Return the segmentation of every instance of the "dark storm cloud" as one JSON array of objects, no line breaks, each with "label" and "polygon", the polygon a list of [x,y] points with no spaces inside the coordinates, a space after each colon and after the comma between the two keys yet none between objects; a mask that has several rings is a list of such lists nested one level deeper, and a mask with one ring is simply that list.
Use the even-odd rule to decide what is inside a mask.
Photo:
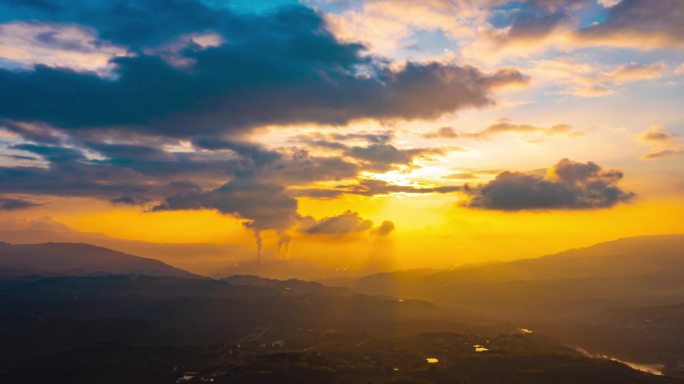
[{"label": "dark storm cloud", "polygon": [[[39,121],[70,130],[105,128],[176,137],[192,137],[239,131],[262,125],[310,122],[326,124],[343,124],[357,118],[431,118],[466,107],[476,107],[491,104],[490,93],[496,86],[527,81],[517,70],[502,70],[489,75],[469,66],[409,63],[400,71],[392,71],[362,53],[362,45],[338,43],[319,15],[306,7],[290,7],[265,15],[235,15],[225,10],[208,10],[200,4],[190,1],[158,2],[152,3],[163,10],[140,23],[150,28],[150,38],[141,38],[146,44],[158,39],[152,36],[162,32],[168,41],[183,32],[218,31],[228,42],[220,46],[207,48],[191,45],[180,53],[192,64],[190,68],[176,67],[148,50],[132,56],[114,58],[117,78],[102,78],[94,74],[37,65],[32,71],[0,70],[0,117],[23,121]],[[122,3],[122,9],[102,4],[94,12],[114,16],[112,22],[94,21],[78,12],[79,5],[89,10],[93,5],[78,3],[68,7],[67,16],[95,28],[102,38],[131,46],[136,40],[136,29],[125,24],[117,25],[117,19],[135,21],[151,10],[137,2]],[[358,76],[358,67],[364,67],[369,76]],[[43,15],[48,21],[62,17],[62,11],[55,16]]]},{"label": "dark storm cloud", "polygon": [[21,199],[12,198],[0,197],[0,211],[12,211],[26,209],[42,205],[33,202]]},{"label": "dark storm cloud", "polygon": [[622,190],[617,184],[623,177],[622,172],[614,170],[605,170],[593,162],[581,163],[565,159],[555,165],[552,169],[549,176],[544,176],[537,173],[503,172],[490,182],[472,189],[464,189],[471,197],[468,207],[510,211],[544,209],[590,209],[611,207],[621,202],[628,202],[634,197],[633,193]]}]

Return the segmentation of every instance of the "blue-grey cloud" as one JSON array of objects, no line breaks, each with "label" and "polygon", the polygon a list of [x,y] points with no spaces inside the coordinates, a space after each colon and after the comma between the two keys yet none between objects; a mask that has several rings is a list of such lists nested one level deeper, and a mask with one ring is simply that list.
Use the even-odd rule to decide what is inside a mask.
[{"label": "blue-grey cloud", "polygon": [[42,205],[40,204],[27,200],[21,199],[4,197],[0,197],[0,211],[12,211],[26,209],[38,206]]},{"label": "blue-grey cloud", "polygon": [[71,131],[112,129],[176,137],[192,137],[230,133],[268,124],[279,125],[306,122],[329,124],[343,124],[357,118],[431,118],[463,108],[491,104],[490,93],[496,86],[527,81],[518,71],[510,69],[487,74],[473,67],[432,63],[426,64],[409,63],[402,70],[392,71],[375,58],[364,56],[362,45],[339,42],[327,29],[322,17],[306,7],[288,7],[273,13],[254,15],[234,14],[227,10],[209,9],[196,1],[167,1],[115,3],[77,2],[68,6],[56,1],[60,11],[35,14],[39,21],[82,23],[96,29],[101,38],[134,49],[140,44],[154,44],[160,32],[167,41],[183,33],[213,31],[224,36],[226,43],[215,47],[188,46],[179,53],[192,64],[189,68],[175,66],[155,51],[141,50],[130,56],[113,58],[116,78],[103,78],[95,74],[38,65],[32,71],[0,70],[0,117],[21,121],[38,121]]},{"label": "blue-grey cloud", "polygon": [[634,198],[634,193],[622,190],[617,184],[623,177],[622,172],[615,170],[605,170],[593,162],[581,163],[563,159],[553,167],[547,175],[537,172],[502,172],[493,180],[486,184],[472,188],[465,188],[464,191],[470,195],[471,199],[467,206],[477,208],[510,211],[524,210],[565,209],[585,209],[608,208],[622,202],[628,202]]},{"label": "blue-grey cloud", "polygon": [[646,48],[644,42],[648,42],[656,46],[684,46],[684,30],[681,23],[684,18],[684,2],[677,0],[622,0],[620,3],[608,9],[604,22],[593,25],[579,31],[579,37],[584,39],[621,45],[629,45],[641,48]]}]

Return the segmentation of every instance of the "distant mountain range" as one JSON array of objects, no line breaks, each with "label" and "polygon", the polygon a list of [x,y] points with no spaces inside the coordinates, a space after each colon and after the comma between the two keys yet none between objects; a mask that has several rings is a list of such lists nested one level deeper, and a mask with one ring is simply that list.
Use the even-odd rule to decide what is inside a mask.
[{"label": "distant mountain range", "polygon": [[684,235],[668,235],[628,238],[599,244],[587,248],[575,249],[540,258],[462,267],[447,271],[414,270],[371,275],[357,280],[347,281],[343,285],[361,292],[427,300],[446,308],[453,307],[465,310],[484,321],[514,323],[536,328],[579,344],[641,360],[678,359],[684,358],[683,329],[672,324],[684,323],[684,311],[678,310],[684,302]]},{"label": "distant mountain range", "polygon": [[[403,321],[442,324],[454,321],[481,325],[506,324],[511,327],[529,327],[594,350],[642,361],[674,361],[684,359],[684,347],[680,341],[684,335],[684,310],[684,234],[623,239],[533,259],[465,266],[451,270],[414,270],[376,274],[357,279],[335,281],[339,288],[296,280],[278,281],[243,275],[260,271],[259,266],[228,269],[241,275],[218,279],[203,278],[161,262],[87,244],[57,243],[14,245],[0,242],[0,274],[15,282],[3,287],[30,293],[36,316],[59,315],[61,311],[45,304],[44,299],[64,296],[65,304],[74,296],[93,295],[83,316],[91,316],[90,310],[102,309],[109,316],[119,313],[145,314],[151,304],[156,306],[156,313],[166,313],[163,321],[175,319],[194,322],[212,319],[239,323],[241,328],[253,323],[276,323],[286,315],[294,318],[287,322],[310,326],[322,322],[339,325],[337,308],[345,308],[346,326],[360,319],[377,319],[376,325],[390,318]],[[194,298],[186,303],[182,300],[168,301],[168,296]],[[155,277],[153,279],[130,279],[131,275]],[[71,311],[83,304],[69,303]],[[99,303],[103,300],[109,304],[100,308]],[[143,294],[147,299],[132,299]],[[17,276],[34,276],[16,280]],[[280,272],[282,265],[273,265]],[[121,295],[133,295],[124,300]],[[288,312],[297,307],[297,313]]]},{"label": "distant mountain range", "polygon": [[[580,281],[591,282],[641,279],[646,280],[652,278],[668,283],[672,279],[684,276],[684,235],[666,235],[630,238],[597,244],[591,247],[569,250],[558,254],[532,259],[528,259],[506,262],[464,266],[451,270],[413,270],[375,274],[360,279],[343,282],[343,285],[368,293],[407,296],[433,296],[441,302],[452,300],[444,296],[445,290],[450,292],[476,286],[509,285],[513,288],[522,289],[529,284],[535,285],[546,284],[553,286],[552,281]],[[653,288],[664,284],[656,284]]]},{"label": "distant mountain range", "polygon": [[0,242],[0,273],[7,275],[68,275],[111,274],[145,275],[150,276],[169,276],[189,278],[194,278],[199,276],[154,259],[144,258],[88,244],[78,243],[12,244]]}]

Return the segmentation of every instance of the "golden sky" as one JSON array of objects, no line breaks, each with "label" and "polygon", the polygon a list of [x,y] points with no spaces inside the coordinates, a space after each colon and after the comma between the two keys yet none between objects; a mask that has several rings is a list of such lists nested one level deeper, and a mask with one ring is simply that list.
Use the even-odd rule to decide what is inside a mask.
[{"label": "golden sky", "polygon": [[[9,85],[0,91],[0,240],[87,241],[162,259],[187,268],[209,272],[246,260],[303,260],[333,269],[376,270],[453,267],[457,265],[537,256],[623,237],[684,232],[684,55],[680,16],[684,3],[674,0],[483,1],[405,0],[214,2],[186,1],[187,9],[142,5],[135,9],[141,19],[116,14],[107,3],[75,4],[73,9],[48,12],[36,6],[1,5],[0,13],[0,82]],[[192,257],[169,253],[160,244],[183,244]],[[153,32],[130,34],[141,20],[155,27]],[[196,22],[167,23],[181,18],[194,11]]]}]

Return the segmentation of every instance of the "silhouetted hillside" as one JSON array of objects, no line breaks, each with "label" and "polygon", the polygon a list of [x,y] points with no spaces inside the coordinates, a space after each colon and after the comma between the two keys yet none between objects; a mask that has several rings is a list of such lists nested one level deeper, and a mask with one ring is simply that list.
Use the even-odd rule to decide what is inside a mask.
[{"label": "silhouetted hillside", "polygon": [[[642,373],[606,359],[589,358],[542,335],[523,332],[510,327],[487,327],[455,323],[453,314],[425,301],[359,294],[349,289],[296,280],[279,281],[250,276],[233,276],[222,280],[133,275],[90,275],[86,276],[0,277],[0,382],[25,383],[166,383],[185,378],[192,382],[251,383],[445,383],[449,382],[478,383],[682,383],[676,380]],[[438,365],[427,363],[427,357],[438,359]]]},{"label": "silhouetted hillside", "polygon": [[365,293],[393,295],[410,298],[421,298],[448,307],[458,307],[480,314],[482,321],[508,322],[538,327],[585,346],[593,346],[599,350],[653,361],[684,358],[684,350],[670,327],[674,320],[684,323],[683,311],[669,310],[667,316],[655,316],[659,311],[653,310],[653,316],[643,316],[649,309],[640,310],[642,324],[637,324],[625,315],[624,309],[672,305],[684,302],[684,235],[642,237],[618,240],[535,259],[463,267],[448,271],[429,273],[423,271],[388,273],[369,276],[347,285]]},{"label": "silhouetted hillside", "polygon": [[619,278],[623,277],[655,275],[660,276],[684,276],[684,235],[668,235],[631,238],[602,243],[590,247],[570,250],[558,254],[532,259],[520,260],[509,262],[467,266],[448,271],[437,271],[421,270],[384,273],[368,276],[350,284],[361,291],[377,293],[392,294],[395,288],[404,294],[411,292],[412,286],[431,285],[496,283],[522,281],[564,279]]},{"label": "silhouetted hillside", "polygon": [[92,245],[79,243],[16,244],[0,243],[0,271],[5,274],[28,275],[79,275],[100,273],[111,274],[122,274],[160,276],[172,276],[189,278],[197,276],[154,259],[144,258]]}]

